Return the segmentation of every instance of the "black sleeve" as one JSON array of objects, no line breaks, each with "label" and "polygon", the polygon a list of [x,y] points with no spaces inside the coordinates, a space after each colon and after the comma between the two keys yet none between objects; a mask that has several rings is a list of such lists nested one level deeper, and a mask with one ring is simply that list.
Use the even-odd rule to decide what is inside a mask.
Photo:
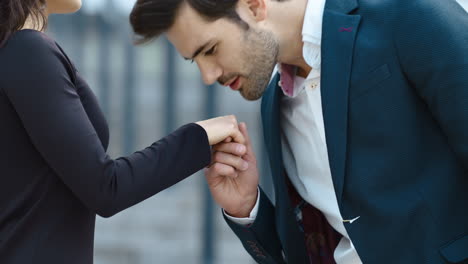
[{"label": "black sleeve", "polygon": [[421,97],[425,102],[445,133],[449,143],[468,172],[468,27],[468,13],[458,4],[454,1],[426,0],[414,0],[403,4],[408,8],[402,12],[393,12],[398,15],[394,20],[394,27],[395,43],[399,56],[400,62],[408,79],[414,86]]},{"label": "black sleeve", "polygon": [[39,33],[28,35],[21,43],[21,47],[15,47],[14,59],[15,63],[2,72],[4,82],[1,86],[17,113],[34,146],[51,168],[86,206],[101,216],[109,217],[175,184],[208,165],[210,161],[210,149],[207,136],[203,128],[195,124],[186,125],[147,148],[132,155],[114,160],[107,155],[98,136],[85,111],[75,88],[65,56],[56,49]]}]

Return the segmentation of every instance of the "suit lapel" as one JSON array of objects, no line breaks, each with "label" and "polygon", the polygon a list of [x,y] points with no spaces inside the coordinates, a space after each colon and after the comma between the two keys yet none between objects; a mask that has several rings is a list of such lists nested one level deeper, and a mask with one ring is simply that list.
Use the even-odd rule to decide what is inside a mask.
[{"label": "suit lapel", "polygon": [[263,127],[265,142],[268,151],[271,170],[273,177],[276,198],[276,220],[279,227],[278,234],[283,244],[283,250],[289,254],[288,258],[291,263],[307,263],[307,257],[303,234],[299,229],[292,210],[286,183],[286,178],[282,156],[281,141],[280,116],[280,104],[283,93],[281,89],[278,85],[280,78],[278,73],[270,83],[262,99],[262,113]]},{"label": "suit lapel", "polygon": [[282,157],[280,133],[280,106],[281,90],[278,85],[280,79],[279,74],[277,74],[270,83],[262,99],[262,118],[265,143],[269,154],[270,161],[270,165],[272,169],[273,179],[275,183],[275,191],[281,182],[277,182],[280,178],[283,166],[282,161]]},{"label": "suit lapel", "polygon": [[322,56],[321,83],[322,105],[330,167],[338,202],[340,205],[341,203],[344,181],[346,161],[348,118],[348,96],[349,84],[352,67],[354,44],[360,21],[360,16],[347,14],[358,7],[356,0],[345,1],[329,0],[326,4],[323,20],[322,39]]}]

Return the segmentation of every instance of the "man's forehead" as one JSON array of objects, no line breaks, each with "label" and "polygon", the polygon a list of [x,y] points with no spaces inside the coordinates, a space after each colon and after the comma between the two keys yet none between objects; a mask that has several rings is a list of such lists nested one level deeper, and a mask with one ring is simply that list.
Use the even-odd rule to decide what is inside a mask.
[{"label": "man's forehead", "polygon": [[197,46],[202,45],[210,38],[211,32],[209,29],[209,22],[205,21],[193,8],[189,7],[189,4],[184,3],[177,15],[175,19],[174,23],[167,32],[167,36],[170,41],[175,45],[184,56],[190,56],[190,54],[185,54],[181,52],[194,52],[186,49],[193,49]]},{"label": "man's forehead", "polygon": [[181,55],[186,58],[192,58],[193,54],[201,47],[211,40],[211,37],[203,31],[199,32],[195,30],[191,30],[188,28],[183,28],[179,29],[175,28],[174,30],[170,30],[166,33],[169,40],[176,48]]}]

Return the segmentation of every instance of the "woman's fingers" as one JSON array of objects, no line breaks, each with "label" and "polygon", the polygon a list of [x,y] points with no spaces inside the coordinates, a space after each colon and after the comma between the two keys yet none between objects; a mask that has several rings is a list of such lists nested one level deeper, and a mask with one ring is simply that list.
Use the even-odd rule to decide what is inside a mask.
[{"label": "woman's fingers", "polygon": [[232,128],[228,136],[227,137],[228,140],[231,140],[228,138],[230,138],[234,141],[241,144],[244,144],[245,140],[243,134],[240,132],[236,116],[235,115],[231,115],[225,117],[228,122],[227,126]]},{"label": "woman's fingers", "polygon": [[199,125],[206,131],[210,145],[214,145],[223,142],[229,142],[234,141],[243,144],[245,140],[242,134],[239,129],[236,117],[233,115],[227,116],[219,117],[207,120],[197,122],[195,123]]},{"label": "woman's fingers", "polygon": [[233,141],[242,144],[244,144],[245,140],[244,136],[239,129],[239,128],[236,123],[236,127],[234,128],[229,136],[230,137],[231,137]]}]

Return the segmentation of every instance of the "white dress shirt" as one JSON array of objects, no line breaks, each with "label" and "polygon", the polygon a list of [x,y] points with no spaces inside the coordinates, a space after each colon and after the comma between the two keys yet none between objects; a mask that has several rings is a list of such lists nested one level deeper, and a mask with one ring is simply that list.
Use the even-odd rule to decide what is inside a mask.
[{"label": "white dress shirt", "polygon": [[[287,92],[281,100],[280,118],[281,128],[281,140],[284,164],[287,174],[297,191],[303,199],[321,211],[331,226],[343,236],[334,253],[334,257],[337,264],[358,264],[362,263],[345,228],[343,220],[338,206],[329,164],[321,101],[320,75],[322,22],[325,4],[325,0],[308,1],[305,15],[302,33],[303,39],[303,56],[306,63],[313,68],[306,79],[296,76],[294,83],[294,91],[291,97]],[[241,219],[228,216],[234,222],[245,225],[253,223],[257,214],[259,200],[248,218]],[[350,225],[360,217],[358,217],[345,223]]]},{"label": "white dress shirt", "polygon": [[468,0],[458,0],[459,4],[466,10],[468,10]]}]

